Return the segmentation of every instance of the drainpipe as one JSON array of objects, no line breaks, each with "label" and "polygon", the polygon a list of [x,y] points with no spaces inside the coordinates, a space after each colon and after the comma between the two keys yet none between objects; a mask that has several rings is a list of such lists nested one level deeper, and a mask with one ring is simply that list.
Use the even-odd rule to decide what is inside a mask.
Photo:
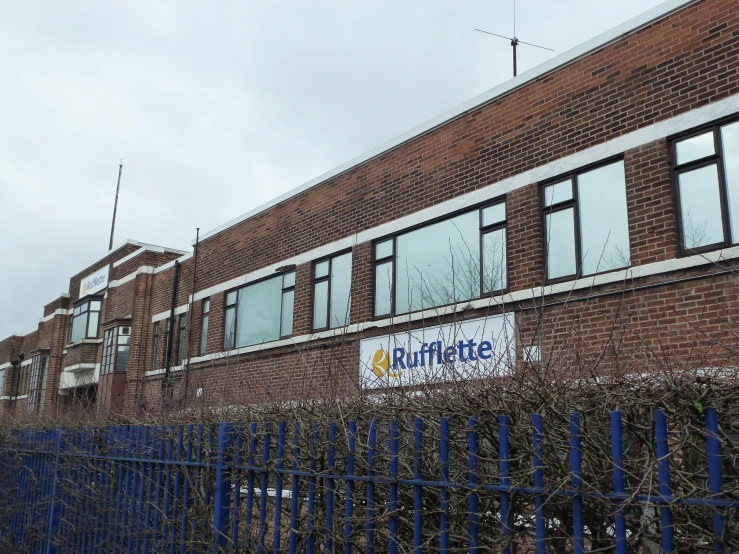
[{"label": "drainpipe", "polygon": [[177,330],[175,327],[175,311],[177,295],[179,275],[180,265],[178,260],[175,260],[174,265],[173,283],[171,305],[169,320],[169,330],[166,347],[165,356],[165,376],[162,385],[163,391],[163,401],[166,403],[168,396],[168,390],[170,385],[171,373],[171,358],[174,334]]},{"label": "drainpipe", "polygon": [[188,322],[187,349],[185,354],[184,367],[184,374],[185,378],[184,387],[184,400],[187,396],[189,383],[189,375],[191,352],[191,340],[192,330],[194,323],[192,314],[194,313],[193,311],[194,297],[196,289],[196,277],[198,265],[199,243],[199,228],[196,228],[196,240],[194,252],[194,263],[192,281],[192,286],[189,306],[188,311]]}]

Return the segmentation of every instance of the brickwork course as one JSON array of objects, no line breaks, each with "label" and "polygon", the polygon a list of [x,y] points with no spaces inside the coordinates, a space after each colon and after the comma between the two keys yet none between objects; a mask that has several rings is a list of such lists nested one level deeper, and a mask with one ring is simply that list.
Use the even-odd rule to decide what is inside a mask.
[{"label": "brickwork course", "polygon": [[[739,284],[734,269],[739,257],[730,243],[705,253],[688,252],[680,244],[678,201],[671,146],[675,137],[712,123],[739,118],[739,4],[734,0],[687,1],[624,34],[616,35],[534,77],[519,76],[507,89],[376,154],[205,236],[198,246],[196,288],[192,290],[195,255],[129,240],[71,278],[69,290],[46,305],[36,331],[0,340],[0,371],[5,371],[0,414],[26,414],[31,390],[30,369],[36,356],[49,356],[42,413],[53,414],[66,409],[76,400],[94,398],[95,410],[141,415],[161,409],[165,381],[167,402],[232,403],[294,398],[350,395],[360,389],[360,341],[365,338],[508,312],[515,314],[517,358],[522,365],[536,346],[539,362],[556,360],[563,370],[576,365],[601,373],[666,366],[693,368],[730,364],[725,345],[734,344],[739,302]],[[431,209],[439,218],[477,205],[466,200],[476,194],[477,204],[506,199],[507,287],[502,294],[463,306],[394,319],[374,318],[374,241],[407,228],[406,217]],[[541,184],[578,168],[572,160],[581,160],[583,167],[614,159],[623,159],[630,248],[630,269],[609,280],[608,274],[564,282],[552,289],[546,277],[546,253]],[[226,292],[255,279],[294,270],[296,276],[291,337],[233,351],[224,350]],[[313,261],[348,250],[352,252],[350,327],[330,333],[314,332]],[[70,344],[70,319],[79,299],[80,280],[109,265],[109,285],[103,292],[98,336]],[[100,376],[105,330],[131,327],[127,372]],[[165,372],[167,322],[174,307],[171,372]],[[209,323],[204,352],[200,351],[203,301],[210,299]],[[180,314],[186,314],[185,364],[178,364]],[[174,273],[178,272],[177,292],[173,306]],[[160,327],[154,352],[154,325]]]}]

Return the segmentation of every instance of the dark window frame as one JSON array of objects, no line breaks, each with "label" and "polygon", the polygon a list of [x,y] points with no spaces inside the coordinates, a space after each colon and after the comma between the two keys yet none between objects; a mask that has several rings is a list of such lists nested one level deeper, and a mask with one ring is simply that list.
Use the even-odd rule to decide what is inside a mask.
[{"label": "dark window frame", "polygon": [[[734,114],[668,137],[673,198],[675,207],[676,225],[678,244],[678,255],[681,257],[704,253],[738,245],[739,242],[732,242],[728,196],[723,148],[720,132],[721,127],[734,123],[739,122],[739,118]],[[722,221],[723,241],[718,242],[696,248],[689,248],[685,246],[679,183],[680,174],[712,165],[717,165],[720,207]],[[677,154],[677,144],[681,141],[699,136],[712,131],[714,146],[714,154],[707,156],[678,165]]]},{"label": "dark window frame", "polygon": [[[238,321],[239,291],[248,287],[273,279],[281,278],[281,289],[279,311],[280,316],[279,337],[273,340],[282,340],[292,337],[294,333],[287,334],[283,334],[284,323],[282,318],[284,306],[284,301],[286,293],[293,292],[293,320],[290,324],[294,324],[294,294],[296,286],[297,277],[295,268],[255,280],[241,286],[229,289],[224,292],[224,306],[223,315],[224,337],[224,350],[231,350],[247,346],[236,346],[236,338],[238,334]],[[228,344],[229,332],[227,325],[228,313],[229,309],[233,309],[233,329],[232,342]],[[285,287],[285,276],[293,273],[293,285]],[[228,304],[228,295],[235,292],[233,303]]]},{"label": "dark window frame", "polygon": [[[354,261],[352,247],[324,257],[316,260],[312,264],[312,304],[313,308],[312,313],[312,326],[313,331],[323,331],[342,327],[344,326],[331,327],[331,296],[332,282],[331,275],[333,267],[333,260],[338,257],[348,254],[352,254],[352,265],[350,268],[350,300],[351,298],[351,289],[353,266]],[[316,285],[324,281],[328,281],[327,291],[326,314],[326,326],[322,327],[313,327],[315,320],[316,298]],[[320,264],[327,261],[329,263],[327,275],[319,278],[315,278],[316,267]],[[351,322],[351,310],[348,317]]]},{"label": "dark window frame", "polygon": [[[68,333],[68,344],[73,344],[72,339],[72,332],[74,325],[74,320],[86,314],[85,335],[80,341],[99,338],[104,297],[103,295],[90,295],[83,298],[74,303],[72,307],[72,312],[70,315]],[[93,312],[98,313],[98,321],[95,336],[88,336],[89,328],[89,314]],[[89,304],[94,301],[100,301],[100,310],[91,310]],[[79,314],[75,315],[73,311],[85,305],[87,309],[81,310]]]},{"label": "dark window frame", "polygon": [[48,353],[39,352],[32,357],[28,391],[28,401],[27,406],[28,412],[37,414],[43,409],[45,393],[47,387],[50,356]]},{"label": "dark window frame", "polygon": [[152,365],[151,370],[153,371],[157,369],[157,359],[159,343],[160,329],[160,322],[156,321],[154,324],[152,347],[153,351],[152,356]]},{"label": "dark window frame", "polygon": [[[570,281],[584,277],[591,277],[623,270],[632,267],[631,260],[631,237],[629,227],[628,198],[627,202],[627,232],[629,236],[629,265],[620,268],[610,269],[583,275],[580,205],[578,194],[578,176],[583,174],[621,161],[625,165],[625,156],[621,154],[577,168],[577,169],[539,183],[539,197],[541,209],[541,220],[544,258],[543,263],[544,281],[547,285]],[[568,275],[550,279],[548,275],[548,251],[549,245],[547,233],[546,215],[573,208],[576,272]],[[545,190],[547,186],[563,182],[567,179],[571,179],[572,198],[549,206],[545,206]]]},{"label": "dark window frame", "polygon": [[[103,349],[100,372],[101,375],[106,375],[112,373],[127,373],[128,360],[124,369],[119,369],[118,362],[119,347],[127,347],[130,355],[131,331],[131,324],[124,324],[105,329],[103,340]],[[128,336],[128,344],[120,344],[120,336]],[[122,329],[128,329],[128,333],[122,333]],[[112,342],[107,341],[109,336],[112,336]]]},{"label": "dark window frame", "polygon": [[175,366],[179,366],[184,363],[185,349],[185,336],[187,324],[187,316],[186,312],[179,315],[178,322],[178,330],[177,353],[176,357]]},{"label": "dark window frame", "polygon": [[[373,320],[380,320],[414,313],[420,310],[398,313],[396,309],[397,263],[397,238],[406,234],[459,216],[477,211],[478,215],[479,264],[480,280],[480,293],[478,297],[470,299],[469,301],[503,295],[509,291],[510,281],[510,265],[508,261],[509,246],[508,219],[508,200],[507,195],[501,195],[475,205],[457,210],[418,224],[405,228],[400,231],[373,240],[371,244],[372,250],[372,301]],[[506,252],[506,286],[501,289],[484,293],[483,270],[483,252],[482,248],[483,236],[488,233],[501,229],[506,228],[505,248]],[[390,293],[390,311],[381,315],[376,314],[376,305],[377,267],[389,262],[392,264],[392,281]],[[482,213],[484,209],[499,204],[505,204],[505,217],[503,221],[483,227],[482,222]],[[377,259],[377,245],[392,240],[392,254]],[[425,309],[436,309],[458,304],[455,302]]]},{"label": "dark window frame", "polygon": [[200,337],[198,348],[198,355],[202,356],[207,353],[207,337],[209,329],[210,306],[211,302],[210,296],[202,300],[201,307],[202,305],[201,314]]}]

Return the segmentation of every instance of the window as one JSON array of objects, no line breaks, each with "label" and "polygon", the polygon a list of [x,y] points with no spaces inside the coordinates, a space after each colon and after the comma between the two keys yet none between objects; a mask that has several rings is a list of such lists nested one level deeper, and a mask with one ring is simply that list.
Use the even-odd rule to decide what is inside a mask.
[{"label": "window", "polygon": [[158,321],[154,325],[153,347],[152,360],[152,364],[151,369],[152,371],[157,369],[157,359],[159,343],[159,333],[160,325]]},{"label": "window", "polygon": [[3,390],[5,375],[5,369],[1,370],[0,371],[0,396],[3,396]]},{"label": "window", "polygon": [[294,302],[295,272],[289,272],[247,285],[239,289],[227,292],[226,299],[224,348],[229,349],[263,343],[292,335]]},{"label": "window", "polygon": [[625,185],[624,162],[619,161],[571,175],[554,183],[542,186],[544,213],[546,260],[546,273],[548,281],[561,280],[610,271],[630,266],[630,250]]},{"label": "window", "polygon": [[683,250],[703,251],[739,243],[739,122],[735,122],[714,126],[673,142],[673,159],[677,190],[680,240]]},{"label": "window", "polygon": [[209,323],[210,299],[208,298],[203,300],[202,305],[201,332],[199,348],[199,355],[205,355],[207,348],[207,339]]},{"label": "window", "polygon": [[103,345],[103,357],[101,371],[102,375],[115,372],[126,372],[128,363],[129,355],[130,334],[131,328],[128,326],[119,326],[105,331]]},{"label": "window", "polygon": [[186,318],[186,314],[182,314],[179,318],[178,348],[177,354],[176,365],[182,365],[184,360],[185,342]]},{"label": "window", "polygon": [[314,264],[314,291],[313,324],[314,330],[342,327],[348,325],[350,321],[352,256],[351,251],[328,259],[319,261]]},{"label": "window", "polygon": [[506,201],[499,201],[490,205],[374,243],[375,272],[374,291],[375,304],[374,317],[396,315],[461,302],[501,292],[507,288],[506,243]]},{"label": "window", "polygon": [[28,403],[28,411],[31,413],[39,413],[43,408],[44,398],[47,382],[48,373],[49,355],[45,354],[38,354],[32,358]]},{"label": "window", "polygon": [[101,298],[90,298],[74,307],[70,324],[69,343],[75,343],[87,338],[97,338],[101,306]]}]

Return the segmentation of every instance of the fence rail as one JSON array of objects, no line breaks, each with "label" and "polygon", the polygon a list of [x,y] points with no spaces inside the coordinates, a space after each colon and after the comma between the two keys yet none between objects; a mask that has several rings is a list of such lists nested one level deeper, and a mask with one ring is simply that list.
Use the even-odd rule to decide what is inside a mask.
[{"label": "fence rail", "polygon": [[[478,417],[470,417],[463,426],[445,418],[430,423],[419,418],[408,422],[403,433],[399,421],[356,423],[302,426],[300,422],[167,426],[116,426],[101,428],[22,430],[5,437],[0,445],[0,545],[6,552],[136,552],[346,552],[497,552],[509,554],[528,548],[542,554],[548,551],[585,552],[607,543],[610,551],[622,554],[644,548],[644,535],[664,552],[678,552],[686,535],[672,520],[675,510],[700,510],[711,523],[701,546],[716,552],[730,551],[727,529],[735,529],[739,503],[736,486],[722,483],[722,448],[727,448],[715,410],[706,408],[703,433],[706,474],[701,483],[705,494],[691,496],[673,492],[671,461],[685,457],[673,449],[668,418],[663,410],[655,410],[652,427],[656,458],[637,476],[627,466],[623,447],[630,442],[619,411],[609,414],[611,490],[594,490],[589,486],[583,417],[573,411],[567,419],[567,448],[548,444],[544,416],[534,413],[528,423],[530,443],[513,445],[508,415],[483,425]],[[586,515],[605,503],[609,519],[599,537]],[[566,479],[548,480],[548,466],[558,460],[569,466]],[[562,503],[568,503],[568,517],[563,521]],[[656,476],[656,489],[644,484]],[[547,514],[557,504],[556,515]]]}]

